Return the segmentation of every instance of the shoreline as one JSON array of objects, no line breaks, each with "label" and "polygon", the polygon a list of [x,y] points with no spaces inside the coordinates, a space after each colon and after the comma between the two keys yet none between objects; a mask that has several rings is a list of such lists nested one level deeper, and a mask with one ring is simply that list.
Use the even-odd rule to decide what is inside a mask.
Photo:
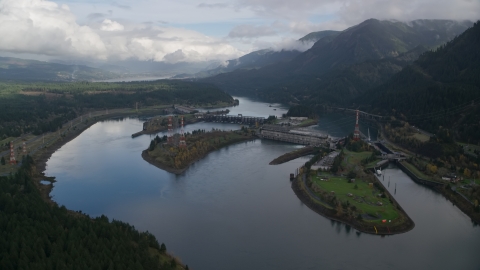
[{"label": "shoreline", "polygon": [[305,146],[305,147],[286,153],[276,158],[269,163],[269,165],[279,165],[306,155],[314,154],[316,152],[316,148],[311,146]]},{"label": "shoreline", "polygon": [[150,164],[158,168],[166,171],[173,174],[178,175],[179,175],[186,171],[191,165],[200,160],[204,158],[209,154],[213,152],[217,151],[225,147],[236,144],[242,142],[250,141],[250,140],[254,141],[258,138],[252,137],[254,138],[251,137],[235,141],[231,143],[224,145],[218,148],[211,151],[206,152],[205,154],[189,162],[186,167],[179,169],[169,167],[164,164],[159,162],[155,160],[155,158],[150,156],[148,153],[148,149],[143,150],[141,155],[144,160]]},{"label": "shoreline", "polygon": [[[167,127],[163,127],[153,130],[142,130],[131,135],[133,139],[134,138],[144,135],[148,135],[157,134],[159,133],[167,130]],[[203,119],[199,119],[195,118],[194,119],[193,121],[186,121],[184,124],[184,126],[186,126],[190,124],[193,124],[198,123],[203,121]]]},{"label": "shoreline", "polygon": [[[342,223],[351,227],[359,232],[378,235],[393,235],[398,234],[405,233],[413,229],[415,225],[413,221],[406,213],[391,195],[386,189],[386,191],[390,197],[396,204],[399,211],[409,220],[403,225],[390,228],[381,224],[377,224],[368,226],[367,224],[358,222],[354,219],[349,219],[336,216],[336,211],[323,206],[320,204],[315,202],[304,188],[302,188],[304,182],[301,180],[302,174],[300,174],[291,182],[291,187],[295,194],[303,204],[304,204],[313,211],[322,216],[331,220],[337,221]],[[374,225],[377,229],[375,231]]]},{"label": "shoreline", "polygon": [[40,152],[34,159],[37,172],[44,174],[46,167],[47,162],[53,154],[63,146],[77,137],[81,134],[86,130],[95,124],[101,121],[107,120],[114,117],[123,116],[127,117],[132,113],[113,113],[108,115],[108,117],[103,117],[101,116],[96,119],[91,120],[88,124],[81,128],[77,129],[73,132],[69,133],[64,137],[57,140],[52,144],[46,148],[39,151]]}]

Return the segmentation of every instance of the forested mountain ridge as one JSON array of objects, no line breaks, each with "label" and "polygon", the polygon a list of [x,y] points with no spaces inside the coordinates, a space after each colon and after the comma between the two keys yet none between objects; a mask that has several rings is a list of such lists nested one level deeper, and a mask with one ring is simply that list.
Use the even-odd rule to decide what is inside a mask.
[{"label": "forested mountain ridge", "polygon": [[0,57],[0,79],[3,80],[39,81],[64,81],[101,80],[110,79],[119,77],[119,75],[114,73],[82,65],[67,65],[48,62],[7,57]]},{"label": "forested mountain ridge", "polygon": [[[291,61],[268,66],[256,70],[238,71],[218,75],[204,80],[216,84],[224,90],[237,95],[250,95],[271,97],[278,101],[299,102],[312,96],[318,95],[327,97],[344,103],[362,92],[365,87],[360,91],[352,91],[353,95],[338,95],[337,92],[345,92],[348,87],[342,82],[350,80],[349,67],[355,64],[370,63],[385,59],[392,59],[422,46],[432,48],[441,45],[467,29],[471,22],[459,22],[443,20],[419,20],[408,23],[376,20],[370,19],[356,26],[346,29],[337,35],[324,37],[317,41],[312,48],[300,54]],[[361,78],[367,83],[366,88],[377,86],[368,84],[372,80],[376,83],[386,81],[394,72],[387,72],[381,79]],[[289,93],[281,93],[273,94],[275,90],[287,89]],[[324,84],[329,85],[329,89],[324,89]],[[401,69],[389,67],[397,72]],[[302,93],[301,97],[294,93]],[[416,59],[409,59],[410,62]]]},{"label": "forested mountain ridge", "polygon": [[477,21],[474,25],[458,37],[434,50],[423,53],[418,60],[395,75],[384,84],[368,92],[357,100],[365,109],[375,113],[394,115],[415,125],[419,125],[433,132],[440,126],[455,128],[459,139],[465,141],[480,142],[480,109],[478,105],[480,101],[480,22]]},{"label": "forested mountain ridge", "polygon": [[394,57],[377,60],[367,61],[350,65],[343,68],[334,69],[324,74],[314,77],[310,77],[306,76],[299,80],[295,80],[274,86],[268,88],[257,94],[261,97],[267,99],[274,99],[283,103],[300,103],[314,107],[327,103],[331,105],[334,104],[342,105],[349,104],[350,100],[362,94],[366,91],[385,82],[392,76],[417,59],[419,55],[427,50],[424,46],[418,46],[412,50]]},{"label": "forested mountain ridge", "polygon": [[316,42],[321,39],[328,36],[333,36],[331,37],[337,36],[340,32],[341,31],[329,30],[326,30],[322,31],[312,32],[303,37],[299,39],[299,41],[306,42]]}]

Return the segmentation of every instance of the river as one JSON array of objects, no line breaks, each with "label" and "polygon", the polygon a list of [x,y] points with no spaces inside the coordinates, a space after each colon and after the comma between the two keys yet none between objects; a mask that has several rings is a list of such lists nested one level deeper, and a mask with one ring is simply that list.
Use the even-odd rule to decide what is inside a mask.
[{"label": "river", "polygon": [[[104,215],[127,222],[142,230],[147,230],[155,235],[159,241],[165,243],[169,252],[179,257],[193,269],[201,270],[214,269],[276,269],[480,269],[480,228],[473,225],[468,217],[439,194],[415,183],[399,169],[392,167],[385,170],[385,184],[390,177],[390,192],[394,195],[395,182],[397,187],[395,197],[416,224],[413,230],[405,234],[383,237],[358,233],[349,227],[318,215],[302,204],[290,188],[289,174],[307,161],[302,158],[280,165],[267,165],[272,159],[301,146],[265,140],[258,140],[236,144],[212,153],[179,176],[168,173],[149,164],[141,158],[141,151],[147,148],[151,137],[145,135],[132,139],[130,135],[142,129],[142,122],[136,118],[98,122],[55,152],[47,163],[46,174],[57,178],[52,194],[55,201],[73,210],[79,210],[92,216]],[[280,115],[287,111],[281,106],[240,98],[240,105],[230,109],[232,113],[257,116]],[[239,125],[215,123],[197,123],[185,127],[186,132],[197,129],[238,129]],[[338,121],[327,116],[320,123]]]}]

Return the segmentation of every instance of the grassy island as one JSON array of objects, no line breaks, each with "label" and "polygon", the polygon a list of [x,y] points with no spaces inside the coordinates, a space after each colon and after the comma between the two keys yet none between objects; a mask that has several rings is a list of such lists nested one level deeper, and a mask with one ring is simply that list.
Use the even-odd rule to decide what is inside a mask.
[{"label": "grassy island", "polygon": [[[308,162],[302,167],[298,176],[292,183],[292,188],[300,199],[314,211],[331,219],[345,223],[352,226],[359,231],[376,234],[393,234],[402,233],[410,230],[414,227],[414,223],[383,185],[366,167],[376,160],[375,151],[366,144],[362,142],[347,141],[347,145],[335,159],[330,170],[326,171],[310,169],[313,162]],[[315,156],[312,160],[319,160],[325,153],[320,153],[319,156]]]},{"label": "grassy island", "polygon": [[200,130],[196,130],[191,133],[185,133],[186,147],[179,147],[177,143],[179,139],[178,135],[174,136],[174,144],[168,144],[166,136],[153,139],[148,149],[142,152],[142,157],[148,162],[160,168],[172,173],[179,174],[186,170],[194,162],[204,157],[211,152],[232,144],[239,142],[250,140],[254,138],[252,132],[245,127],[237,131],[226,131],[214,130],[210,131]]}]

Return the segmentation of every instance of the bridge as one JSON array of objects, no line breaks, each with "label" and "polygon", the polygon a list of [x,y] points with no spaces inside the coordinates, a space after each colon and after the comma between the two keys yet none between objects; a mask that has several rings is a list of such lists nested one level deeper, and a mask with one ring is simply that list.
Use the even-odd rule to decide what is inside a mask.
[{"label": "bridge", "polygon": [[205,114],[203,117],[204,121],[209,122],[219,122],[228,123],[245,124],[254,125],[258,123],[259,124],[263,124],[267,121],[265,117],[243,116],[242,114],[236,115],[223,115]]}]

